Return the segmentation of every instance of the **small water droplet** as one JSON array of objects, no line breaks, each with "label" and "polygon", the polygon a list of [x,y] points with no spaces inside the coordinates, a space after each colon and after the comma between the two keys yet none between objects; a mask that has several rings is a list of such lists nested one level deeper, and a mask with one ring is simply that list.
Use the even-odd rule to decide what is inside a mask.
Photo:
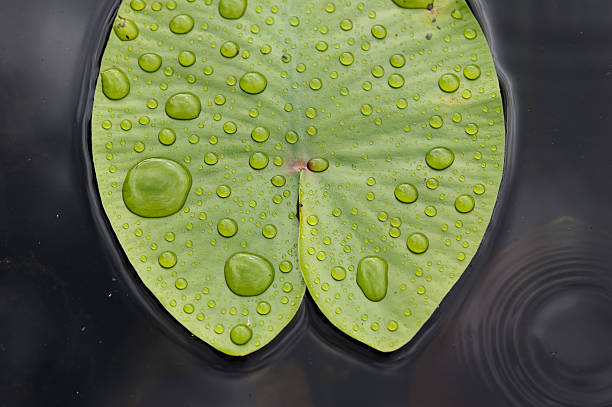
[{"label": "small water droplet", "polygon": [[466,28],[464,31],[464,35],[466,39],[471,40],[476,38],[477,37],[477,33],[474,29],[470,28]]},{"label": "small water droplet", "polygon": [[474,64],[469,64],[471,65],[468,65],[464,68],[463,73],[466,78],[470,80],[474,80],[479,78],[481,74],[481,70],[479,66]]},{"label": "small water droplet", "polygon": [[293,270],[293,265],[290,261],[286,260],[284,260],[280,262],[279,266],[279,270],[284,273],[287,273]]},{"label": "small water droplet", "polygon": [[485,190],[485,186],[482,184],[476,184],[473,188],[473,192],[478,195],[480,195],[484,194]]},{"label": "small water droplet", "polygon": [[190,66],[194,64],[196,60],[196,57],[194,53],[190,51],[181,51],[178,56],[178,60],[181,66],[187,67]]},{"label": "small water droplet", "polygon": [[328,48],[328,43],[325,41],[321,40],[316,43],[315,47],[318,51],[323,52],[327,50]]},{"label": "small water droplet", "polygon": [[184,290],[188,285],[187,280],[183,278],[177,278],[175,282],[175,287],[180,290]]},{"label": "small water droplet", "polygon": [[270,134],[268,129],[262,126],[258,126],[253,129],[251,133],[251,137],[254,141],[259,142],[264,142],[268,139]]},{"label": "small water droplet", "polygon": [[403,76],[402,75],[398,73],[394,73],[389,76],[388,81],[388,85],[392,88],[400,88],[404,85],[405,81]]},{"label": "small water droplet", "polygon": [[433,115],[429,120],[429,123],[432,128],[437,129],[442,127],[443,123],[443,119],[441,116],[437,115]]},{"label": "small water droplet", "polygon": [[432,217],[436,216],[437,212],[437,209],[433,206],[427,206],[424,211],[424,212],[427,216]]},{"label": "small water droplet", "polygon": [[342,19],[340,23],[340,28],[345,31],[351,30],[353,27],[353,22],[349,19]]},{"label": "small water droplet", "polygon": [[332,278],[337,281],[341,281],[345,279],[346,275],[346,270],[344,267],[340,266],[336,266],[332,268],[331,273]]},{"label": "small water droplet", "polygon": [[398,329],[399,325],[396,320],[390,320],[387,324],[387,329],[392,332],[396,331]]},{"label": "small water droplet", "polygon": [[219,185],[216,190],[216,194],[221,198],[225,198],[229,197],[231,193],[231,189],[229,186],[225,185]]},{"label": "small water droplet", "polygon": [[406,61],[404,56],[401,54],[393,54],[390,58],[389,62],[392,66],[396,68],[400,68],[404,66]]},{"label": "small water droplet", "polygon": [[432,9],[434,0],[393,0],[394,3],[400,7],[410,9]]},{"label": "small water droplet", "polygon": [[238,252],[229,257],[225,264],[224,270],[226,283],[231,291],[240,296],[254,296],[263,293],[270,285],[274,278],[274,269],[268,260],[258,255],[246,252]]},{"label": "small water droplet", "polygon": [[265,301],[260,301],[257,305],[256,310],[258,314],[262,315],[266,315],[271,311],[271,307],[269,303]]},{"label": "small water droplet", "polygon": [[350,66],[354,61],[354,57],[352,53],[350,52],[344,52],[340,54],[339,59],[340,63],[345,66]]}]

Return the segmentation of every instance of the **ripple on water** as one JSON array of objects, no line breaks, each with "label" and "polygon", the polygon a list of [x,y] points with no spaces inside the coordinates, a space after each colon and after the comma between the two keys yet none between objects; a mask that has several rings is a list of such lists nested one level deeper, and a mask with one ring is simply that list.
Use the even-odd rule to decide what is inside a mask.
[{"label": "ripple on water", "polygon": [[515,405],[604,406],[612,406],[612,292],[612,264],[609,259],[612,248],[612,238],[572,219],[562,219],[517,243],[497,258],[486,273],[487,274],[470,295],[474,299],[462,313],[459,321],[461,352],[466,364],[499,390]]}]

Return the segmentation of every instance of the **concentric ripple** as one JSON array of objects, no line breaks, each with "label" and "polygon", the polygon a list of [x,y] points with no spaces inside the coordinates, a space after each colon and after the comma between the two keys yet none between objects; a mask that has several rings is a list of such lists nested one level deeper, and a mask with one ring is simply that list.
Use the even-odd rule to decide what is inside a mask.
[{"label": "concentric ripple", "polygon": [[563,219],[537,233],[520,241],[501,255],[487,272],[487,278],[470,294],[475,298],[465,311],[460,321],[460,342],[465,363],[504,394],[513,404],[523,406],[610,406],[612,402],[612,293],[612,268],[609,258],[612,248],[612,238],[570,219]]}]

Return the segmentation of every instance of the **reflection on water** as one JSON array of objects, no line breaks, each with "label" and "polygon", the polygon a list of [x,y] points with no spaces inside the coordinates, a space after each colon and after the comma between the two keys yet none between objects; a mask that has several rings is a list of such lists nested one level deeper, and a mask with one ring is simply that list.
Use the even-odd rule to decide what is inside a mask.
[{"label": "reflection on water", "polygon": [[612,281],[612,267],[609,256],[612,251],[612,237],[592,229],[572,219],[562,219],[520,240],[497,256],[487,271],[487,275],[470,294],[468,306],[459,314],[457,336],[459,352],[467,366],[504,393],[516,405],[553,405],[600,406],[609,405],[612,400]]}]

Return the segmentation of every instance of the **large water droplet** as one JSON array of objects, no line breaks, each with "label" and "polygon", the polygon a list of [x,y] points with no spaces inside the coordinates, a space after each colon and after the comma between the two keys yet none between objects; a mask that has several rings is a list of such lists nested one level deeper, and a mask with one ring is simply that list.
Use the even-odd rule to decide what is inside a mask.
[{"label": "large water droplet", "polygon": [[407,239],[407,246],[410,251],[416,254],[420,254],[425,252],[429,246],[429,241],[426,235],[419,232],[415,232],[410,235]]},{"label": "large water droplet", "polygon": [[218,7],[219,14],[224,18],[229,19],[237,19],[243,16],[246,10],[247,4],[247,0],[220,0]]},{"label": "large water droplet", "polygon": [[242,324],[238,324],[231,329],[230,333],[230,337],[231,341],[237,345],[242,345],[246,344],[250,340],[252,336],[252,332],[251,328],[246,325]]},{"label": "large water droplet", "polygon": [[267,81],[265,77],[261,73],[257,72],[246,72],[241,78],[239,84],[240,88],[245,92],[251,94],[258,94],[262,92],[266,89],[267,85]]},{"label": "large water droplet", "polygon": [[118,100],[127,96],[130,90],[130,84],[128,78],[122,70],[118,68],[110,68],[100,73],[102,81],[102,91],[106,97],[112,100]]},{"label": "large water droplet", "polygon": [[418,197],[418,191],[415,186],[409,183],[404,183],[397,185],[394,191],[394,194],[397,200],[403,203],[412,203],[416,201]]},{"label": "large water droplet", "polygon": [[201,106],[200,99],[194,94],[190,92],[183,93],[178,93],[173,95],[166,101],[165,110],[168,116],[174,119],[183,120],[188,120],[197,118],[200,114],[201,110]]},{"label": "large water droplet", "polygon": [[268,139],[270,134],[268,129],[265,127],[261,126],[257,126],[252,130],[251,135],[252,139],[257,142],[264,142]]},{"label": "large water droplet", "polygon": [[224,270],[226,283],[231,291],[240,296],[254,296],[263,293],[270,285],[274,278],[274,269],[268,260],[258,255],[246,252],[238,252],[229,257],[225,264]]},{"label": "large water droplet", "polygon": [[385,260],[377,256],[369,256],[361,259],[358,265],[357,276],[357,283],[366,297],[370,300],[376,302],[381,300],[386,296],[388,281],[388,266]]},{"label": "large water droplet", "polygon": [[114,32],[121,41],[130,41],[135,39],[139,35],[139,30],[136,24],[132,20],[128,19],[118,16],[115,21],[113,27]]},{"label": "large water droplet", "polygon": [[189,32],[193,29],[194,25],[194,19],[190,15],[184,14],[179,14],[173,18],[170,22],[169,27],[172,32],[176,34],[185,34]]},{"label": "large water droplet", "polygon": [[445,147],[435,147],[430,150],[426,155],[426,161],[429,166],[433,169],[438,170],[442,170],[448,168],[454,161],[454,153],[449,149]]},{"label": "large water droplet", "polygon": [[188,170],[181,164],[172,160],[161,158],[150,158],[139,162],[129,170],[125,179],[122,190],[124,203],[130,211],[140,216],[153,218],[169,216],[180,210],[183,206],[192,183],[191,176]]}]

